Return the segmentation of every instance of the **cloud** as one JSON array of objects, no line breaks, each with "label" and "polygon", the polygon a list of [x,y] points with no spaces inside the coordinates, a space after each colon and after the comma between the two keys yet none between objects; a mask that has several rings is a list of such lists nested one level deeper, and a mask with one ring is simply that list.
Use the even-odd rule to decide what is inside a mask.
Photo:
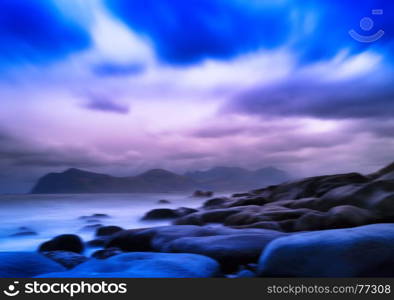
[{"label": "cloud", "polygon": [[286,38],[291,25],[288,21],[289,13],[283,9],[283,2],[267,5],[260,9],[243,5],[240,1],[210,0],[198,0],[184,1],[164,0],[160,1],[148,0],[143,2],[134,0],[105,1],[110,9],[135,31],[151,39],[157,54],[163,61],[175,64],[187,64],[199,62],[207,57],[221,59],[231,58],[246,51],[251,51],[261,48],[270,48],[282,44]]},{"label": "cloud", "polygon": [[322,81],[317,78],[305,78],[293,79],[270,86],[256,87],[239,95],[232,101],[226,104],[222,113],[236,113],[256,115],[267,117],[309,117],[323,119],[340,119],[375,118],[393,118],[394,104],[394,89],[390,80],[385,79],[381,79],[381,82],[375,82],[367,77],[361,79],[340,81]]},{"label": "cloud", "polygon": [[[260,49],[271,49],[287,46],[297,53],[302,63],[328,59],[333,57],[345,48],[354,54],[373,48],[379,48],[389,54],[393,51],[392,34],[389,29],[394,26],[394,4],[389,1],[377,0],[360,0],[355,4],[349,1],[335,1],[323,2],[310,0],[300,1],[285,0],[279,1],[201,0],[182,1],[172,0],[149,0],[142,2],[138,0],[107,0],[106,2],[111,11],[135,31],[151,39],[157,54],[164,62],[179,65],[196,63],[208,58],[222,59],[226,60],[243,53],[251,52]],[[359,25],[361,18],[370,16],[375,19],[375,30],[386,29],[386,34],[377,44],[361,43],[352,39],[347,32],[352,29],[358,30],[360,34],[368,35],[374,32],[363,32]],[[379,16],[371,16],[374,8],[383,9],[384,14]]]},{"label": "cloud", "polygon": [[106,62],[107,63],[102,63],[94,66],[93,69],[93,73],[99,76],[105,77],[118,76],[125,76],[138,75],[142,73],[145,69],[145,67],[141,64],[134,63],[132,64],[125,64]]},{"label": "cloud", "polygon": [[0,68],[10,67],[20,63],[44,63],[60,59],[69,54],[87,48],[90,44],[90,38],[86,30],[62,15],[50,1],[1,0],[0,5]]},{"label": "cloud", "polygon": [[130,110],[130,108],[126,105],[118,103],[114,101],[108,97],[103,95],[94,94],[91,94],[90,97],[89,101],[85,106],[86,108],[91,110],[105,112],[121,114],[128,114]]}]

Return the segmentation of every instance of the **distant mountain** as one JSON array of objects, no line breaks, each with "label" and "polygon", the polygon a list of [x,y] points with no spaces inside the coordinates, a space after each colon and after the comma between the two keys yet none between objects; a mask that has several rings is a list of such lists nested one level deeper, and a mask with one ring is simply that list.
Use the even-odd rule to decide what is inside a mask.
[{"label": "distant mountain", "polygon": [[271,167],[252,171],[240,168],[232,167],[216,167],[206,171],[189,172],[184,175],[179,175],[169,171],[160,169],[153,169],[136,176],[124,177],[116,177],[104,174],[95,173],[77,169],[69,169],[61,173],[51,173],[40,178],[32,190],[32,194],[81,193],[138,193],[171,192],[190,192],[197,189],[207,189],[215,191],[226,191],[245,190],[258,188],[287,181],[289,177],[285,172]]},{"label": "distant mountain", "polygon": [[201,188],[207,189],[229,191],[254,189],[258,187],[278,184],[290,180],[290,176],[284,171],[271,167],[264,168],[253,171],[237,167],[223,167],[221,166],[212,168],[206,171],[198,171],[185,173],[185,176],[191,179],[199,184]]},{"label": "distant mountain", "polygon": [[41,193],[45,194],[54,193],[107,193],[164,192],[187,191],[192,191],[196,185],[191,179],[168,171],[159,169],[151,170],[140,175],[131,177],[116,177],[103,174],[94,173],[76,169],[70,169],[62,173],[51,173],[44,176],[40,179],[31,192],[37,194]]}]

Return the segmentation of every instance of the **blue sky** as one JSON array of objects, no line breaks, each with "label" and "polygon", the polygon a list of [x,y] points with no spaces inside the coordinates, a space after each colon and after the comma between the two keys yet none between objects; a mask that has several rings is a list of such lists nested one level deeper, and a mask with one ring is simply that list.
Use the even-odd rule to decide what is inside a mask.
[{"label": "blue sky", "polygon": [[[303,175],[353,171],[369,172],[393,160],[394,139],[393,36],[394,4],[388,1],[270,0],[35,0],[1,0],[0,5],[0,143],[0,192],[27,191],[37,177],[49,171],[60,171],[71,166],[118,175],[132,174],[151,168],[160,167],[179,172],[222,165],[256,168],[272,165]],[[348,35],[351,29],[364,36],[372,36],[380,30],[385,34],[373,43],[362,43]],[[359,26],[371,25],[368,31]]]}]

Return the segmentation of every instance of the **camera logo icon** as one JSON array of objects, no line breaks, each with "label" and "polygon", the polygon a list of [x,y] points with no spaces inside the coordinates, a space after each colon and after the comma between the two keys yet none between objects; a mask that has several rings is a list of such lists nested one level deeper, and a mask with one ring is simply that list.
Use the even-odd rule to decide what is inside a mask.
[{"label": "camera logo icon", "polygon": [[[385,31],[381,29],[374,33],[375,34],[366,35],[360,34],[356,31],[353,29],[349,31],[349,35],[355,40],[364,43],[372,43],[378,40],[384,36],[385,32]],[[368,32],[372,30],[375,24],[374,23],[373,19],[369,17],[365,17],[360,20],[360,27],[363,31]],[[372,10],[372,15],[383,15],[384,11],[381,9],[376,9]]]},{"label": "camera logo icon", "polygon": [[4,290],[3,293],[7,296],[12,297],[17,296],[20,292],[21,291],[17,290],[16,285],[20,283],[18,281],[14,281],[14,283],[9,285],[7,290]]}]

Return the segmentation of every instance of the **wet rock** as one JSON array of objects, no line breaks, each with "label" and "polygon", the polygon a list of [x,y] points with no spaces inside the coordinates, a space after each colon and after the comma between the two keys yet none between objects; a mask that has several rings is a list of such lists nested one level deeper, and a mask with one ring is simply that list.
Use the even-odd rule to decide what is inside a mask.
[{"label": "wet rock", "polygon": [[141,219],[144,220],[156,220],[169,219],[173,219],[177,217],[178,216],[175,210],[171,209],[162,208],[160,209],[154,209],[145,214],[145,216]]},{"label": "wet rock", "polygon": [[159,200],[156,202],[159,204],[170,204],[171,202],[171,201],[163,199]]},{"label": "wet rock", "polygon": [[90,260],[67,272],[43,274],[38,277],[43,278],[49,278],[53,277],[62,278],[187,278],[214,277],[220,274],[219,264],[214,260],[204,256],[192,254],[156,253],[151,253],[147,252],[141,253],[137,252],[117,255],[103,260]]},{"label": "wet rock", "polygon": [[61,272],[66,270],[63,266],[46,257],[39,253],[35,252],[0,252],[0,278],[28,278],[36,276],[42,274],[52,272]]},{"label": "wet rock", "polygon": [[41,244],[38,251],[41,252],[55,251],[60,250],[73,252],[77,253],[81,253],[82,252],[84,248],[82,240],[76,235],[70,234],[63,234],[65,235],[60,235],[56,237],[49,241],[45,242]]},{"label": "wet rock", "polygon": [[301,233],[278,239],[269,244],[260,257],[257,275],[265,277],[394,277],[394,224],[375,224],[345,229],[338,229]]},{"label": "wet rock", "polygon": [[234,229],[222,226],[203,226],[181,225],[166,226],[140,230],[139,231],[131,230],[122,231],[111,238],[107,247],[116,247],[126,252],[131,251],[145,251],[176,252],[193,253],[205,255],[211,257],[220,261],[225,269],[230,269],[239,264],[245,264],[255,262],[266,244],[276,238],[285,236],[285,233],[270,230],[258,229]]},{"label": "wet rock", "polygon": [[168,209],[164,208],[158,209],[154,209],[145,214],[145,216],[141,219],[146,220],[158,220],[173,219],[182,217],[188,215],[197,211],[197,210],[191,208],[181,207],[182,208],[174,209]]},{"label": "wet rock", "polygon": [[82,255],[78,254],[74,252],[62,251],[51,251],[47,252],[43,252],[42,254],[48,258],[60,264],[66,268],[69,269],[73,268],[78,265],[87,261],[89,259],[88,258]]},{"label": "wet rock", "polygon": [[93,257],[97,259],[106,259],[110,257],[124,253],[118,248],[108,248],[106,249],[98,250],[93,253],[92,256]]}]

